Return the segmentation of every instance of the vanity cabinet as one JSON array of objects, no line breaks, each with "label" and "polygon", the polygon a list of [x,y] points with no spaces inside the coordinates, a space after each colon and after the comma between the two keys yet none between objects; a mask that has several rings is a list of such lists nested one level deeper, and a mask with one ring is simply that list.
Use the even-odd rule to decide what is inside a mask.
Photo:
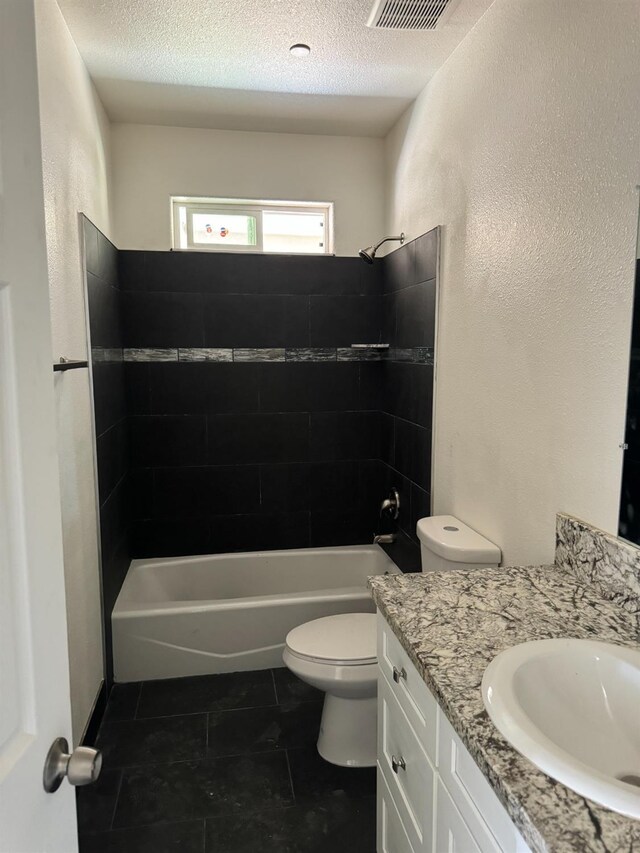
[{"label": "vanity cabinet", "polygon": [[529,848],[409,658],[382,616],[378,612],[378,764],[377,853],[530,853]]}]

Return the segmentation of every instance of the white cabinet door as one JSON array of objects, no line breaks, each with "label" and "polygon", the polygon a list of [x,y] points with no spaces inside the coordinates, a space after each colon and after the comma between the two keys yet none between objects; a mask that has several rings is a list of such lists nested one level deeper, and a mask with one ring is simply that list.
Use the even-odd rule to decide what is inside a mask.
[{"label": "white cabinet door", "polygon": [[42,780],[45,757],[56,736],[70,737],[71,728],[58,469],[56,447],[50,326],[33,0],[1,0],[0,5],[0,853],[73,853],[77,849],[74,790],[66,781],[55,795],[45,793]]},{"label": "white cabinet door", "polygon": [[377,777],[377,853],[414,853],[392,797],[380,770],[378,768]]},{"label": "white cabinet door", "polygon": [[482,853],[463,818],[453,802],[442,782],[438,778],[436,797],[437,801],[436,812],[436,842],[435,849],[436,853]]}]

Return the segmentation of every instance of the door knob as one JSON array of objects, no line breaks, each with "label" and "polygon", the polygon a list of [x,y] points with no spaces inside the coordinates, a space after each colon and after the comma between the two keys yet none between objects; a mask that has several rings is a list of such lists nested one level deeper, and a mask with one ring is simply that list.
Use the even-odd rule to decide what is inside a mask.
[{"label": "door knob", "polygon": [[54,793],[59,787],[66,776],[70,784],[76,786],[82,786],[90,784],[98,779],[102,765],[102,755],[100,751],[90,747],[79,746],[70,754],[67,740],[63,738],[57,738],[53,743],[46,757],[43,775],[43,785],[46,793]]}]

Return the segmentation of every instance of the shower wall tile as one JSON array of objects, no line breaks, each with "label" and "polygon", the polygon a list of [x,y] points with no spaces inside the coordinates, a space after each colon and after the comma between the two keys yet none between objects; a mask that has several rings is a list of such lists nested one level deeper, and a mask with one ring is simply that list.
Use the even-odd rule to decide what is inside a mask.
[{"label": "shower wall tile", "polygon": [[396,306],[396,330],[394,338],[394,346],[399,347],[411,348],[418,347],[433,347],[435,331],[435,303],[436,293],[435,280],[428,282],[423,282],[401,289],[394,295]]},{"label": "shower wall tile", "polygon": [[130,362],[124,364],[125,389],[127,412],[128,417],[151,414],[150,395],[150,375],[151,365],[147,363]]},{"label": "shower wall tile", "polygon": [[201,465],[207,463],[207,422],[205,416],[189,415],[174,416],[165,415],[161,416],[139,416],[131,418],[130,426],[131,442],[131,461],[133,467],[145,467]]},{"label": "shower wall tile", "polygon": [[98,488],[100,505],[106,500],[115,487],[126,474],[129,467],[128,428],[126,420],[122,419],[98,436],[96,444],[97,450]]},{"label": "shower wall tile", "polygon": [[438,229],[436,228],[420,236],[414,241],[415,249],[414,263],[415,265],[415,282],[431,281],[436,279],[438,266],[438,255],[439,249],[438,242],[439,238],[438,233]]},{"label": "shower wall tile", "polygon": [[382,385],[383,407],[388,414],[427,428],[431,428],[433,399],[433,366],[409,363],[387,362],[382,367]]},{"label": "shower wall tile", "polygon": [[309,547],[309,513],[297,511],[288,513],[223,516],[217,516],[211,520],[210,534],[212,550],[218,552],[231,552],[261,550],[271,550]]},{"label": "shower wall tile", "polygon": [[334,461],[338,460],[378,458],[380,451],[380,412],[322,412],[310,414],[310,437],[309,441],[310,457],[313,461]]},{"label": "shower wall tile", "polygon": [[420,568],[419,549],[415,527],[418,519],[430,513],[431,499],[431,435],[433,403],[435,322],[438,252],[438,228],[397,249],[384,258],[383,269],[382,328],[391,345],[388,357],[383,364],[380,396],[381,422],[381,455],[385,468],[382,480],[384,491],[394,487],[399,490],[402,508],[399,522],[400,532],[406,535],[402,541],[403,560],[408,568]]},{"label": "shower wall tile", "polygon": [[260,408],[260,386],[261,366],[257,364],[201,363],[187,363],[180,362],[172,364],[149,364],[147,378],[149,390],[149,413],[159,415],[233,413],[258,412]]},{"label": "shower wall tile", "polygon": [[128,470],[129,462],[126,374],[126,368],[122,361],[123,333],[123,308],[118,276],[118,254],[116,248],[86,218],[82,217],[85,257],[86,305],[88,317],[90,365],[96,445],[97,484],[100,522],[100,573],[106,653],[105,672],[108,688],[112,677],[111,654],[111,612],[129,564]]},{"label": "shower wall tile", "polygon": [[347,347],[354,343],[378,343],[380,334],[381,308],[381,296],[377,293],[369,295],[312,295],[310,299],[310,335],[309,344],[313,347],[326,347],[330,346]]},{"label": "shower wall tile", "polygon": [[396,249],[385,256],[383,264],[383,293],[387,294],[396,292],[417,282],[416,273],[416,241],[411,241]]},{"label": "shower wall tile", "polygon": [[309,456],[309,415],[305,413],[273,414],[260,413],[243,415],[235,414],[212,415],[208,417],[208,455],[209,463],[214,465],[263,463],[274,462],[305,462]]},{"label": "shower wall tile", "polygon": [[352,294],[380,292],[382,276],[381,265],[366,266],[356,257],[271,255],[243,255],[238,253],[121,251],[119,255],[121,287],[126,290],[235,294],[283,294],[306,295],[315,293],[330,294]]},{"label": "shower wall tile", "polygon": [[335,363],[286,363],[263,366],[260,373],[260,410],[266,412],[298,412],[359,410],[360,373],[358,365],[339,365]]},{"label": "shower wall tile", "polygon": [[431,434],[430,430],[395,417],[394,422],[394,453],[392,466],[409,480],[426,491],[430,491],[430,468]]},{"label": "shower wall tile", "polygon": [[91,309],[89,316],[89,322],[92,347],[111,348],[121,348],[123,344],[121,314],[121,292],[113,285],[87,270],[87,296]]},{"label": "shower wall tile", "polygon": [[144,557],[161,556],[165,557],[212,553],[209,521],[202,519],[188,519],[174,518],[161,520],[149,519],[138,520],[133,527],[131,546],[133,555],[139,558]]},{"label": "shower wall tile", "polygon": [[203,307],[203,298],[200,294],[161,292],[146,293],[123,291],[124,333],[125,346],[130,348],[159,347],[169,348],[205,346]]},{"label": "shower wall tile", "polygon": [[204,340],[207,347],[259,348],[278,347],[305,347],[309,345],[309,297],[304,295],[285,295],[257,294],[247,295],[227,294],[203,295],[204,327]]},{"label": "shower wall tile", "polygon": [[160,519],[182,518],[207,519],[219,515],[251,514],[260,511],[260,469],[256,466],[239,466],[160,468],[154,470],[152,517]]},{"label": "shower wall tile", "polygon": [[123,420],[127,414],[127,402],[125,377],[126,373],[125,365],[121,363],[105,363],[100,362],[92,364],[93,397],[94,403],[95,429],[97,438],[116,423]]},{"label": "shower wall tile", "polygon": [[[119,252],[119,271],[129,313],[124,368],[131,435],[133,546],[135,555],[158,555],[367,542],[376,531],[378,506],[391,480],[407,492],[405,530],[411,529],[411,482],[394,464],[423,477],[415,448],[395,454],[396,418],[427,430],[430,425],[433,371],[420,362],[430,340],[429,287],[417,287],[430,267],[417,256],[419,240],[402,248],[390,262],[395,273],[386,276],[387,258],[369,267],[356,258],[176,252]],[[351,350],[352,343],[378,343],[392,343],[394,350]],[[398,292],[413,287],[398,309]],[[410,312],[425,314],[423,325]],[[340,511],[327,505],[329,495]]]}]

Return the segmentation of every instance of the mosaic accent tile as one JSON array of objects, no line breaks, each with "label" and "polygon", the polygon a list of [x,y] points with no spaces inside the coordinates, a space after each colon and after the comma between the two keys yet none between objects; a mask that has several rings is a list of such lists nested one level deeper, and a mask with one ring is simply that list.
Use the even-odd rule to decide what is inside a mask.
[{"label": "mosaic accent tile", "polygon": [[427,347],[421,347],[417,348],[393,348],[389,350],[389,360],[395,362],[403,362],[429,364],[434,364],[434,349]]},{"label": "mosaic accent tile", "polygon": [[178,361],[178,349],[156,348],[124,348],[124,361],[138,362],[161,361]]},{"label": "mosaic accent tile", "polygon": [[388,350],[375,348],[376,349],[364,348],[339,347],[337,350],[337,361],[382,361],[387,359]]},{"label": "mosaic accent tile", "polygon": [[556,517],[556,546],[555,559],[556,565],[572,573],[581,583],[594,585],[603,597],[616,603],[628,611],[640,615],[640,547],[605,532],[569,515],[559,513]]},{"label": "mosaic accent tile", "polygon": [[315,362],[336,361],[337,357],[337,353],[336,348],[295,348],[291,349],[287,348],[285,352],[285,357],[287,361],[304,362]]},{"label": "mosaic accent tile", "polygon": [[93,363],[118,363],[123,361],[123,350],[119,348],[113,348],[93,347],[91,350],[91,359]]},{"label": "mosaic accent tile", "polygon": [[583,583],[574,574],[554,565],[380,576],[368,579],[375,602],[449,720],[534,853],[603,853],[607,851],[635,850],[640,838],[639,823],[587,800],[541,772],[511,747],[491,723],[484,707],[480,686],[487,664],[504,649],[527,641],[557,637],[572,637],[635,646],[637,641],[637,620],[633,614],[603,597],[595,586]]},{"label": "mosaic accent tile", "polygon": [[233,361],[233,349],[209,348],[179,348],[178,353],[179,361],[192,362],[201,362],[205,361],[216,362],[229,362]]},{"label": "mosaic accent tile", "polygon": [[241,348],[233,350],[233,358],[234,362],[285,362],[285,348]]}]

